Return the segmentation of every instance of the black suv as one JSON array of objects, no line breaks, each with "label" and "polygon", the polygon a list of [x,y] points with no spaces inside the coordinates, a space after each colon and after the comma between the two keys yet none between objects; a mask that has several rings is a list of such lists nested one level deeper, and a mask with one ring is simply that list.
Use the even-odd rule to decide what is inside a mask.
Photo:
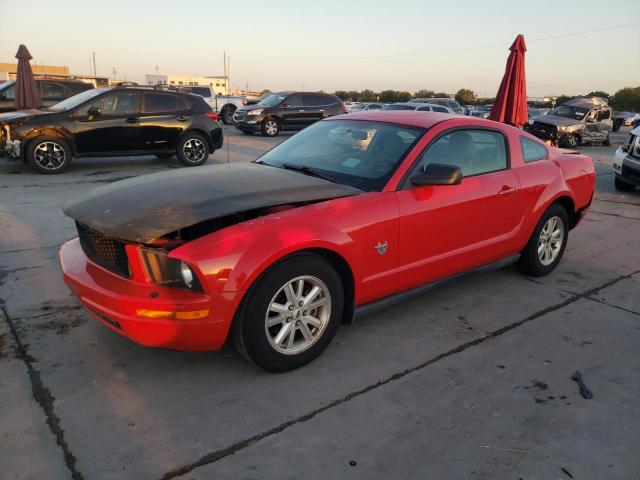
[{"label": "black suv", "polygon": [[281,130],[300,130],[313,123],[327,117],[345,113],[347,109],[337,96],[328,94],[308,92],[281,92],[268,95],[258,103],[237,109],[233,118],[236,128],[246,134],[251,134],[255,132],[261,132],[264,136],[276,137]]},{"label": "black suv", "polygon": [[117,86],[88,90],[46,109],[22,111],[0,114],[0,153],[23,160],[40,173],[60,173],[70,165],[73,156],[113,156],[153,154],[161,158],[167,158],[177,155],[180,161],[187,166],[196,166],[205,163],[210,153],[222,146],[223,136],[218,117],[202,97],[192,94],[150,87]]},{"label": "black suv", "polygon": [[[84,91],[94,88],[92,84],[70,80],[36,79],[36,84],[39,88],[44,106],[51,106],[59,102]],[[0,112],[4,112],[15,111],[14,101],[15,97],[15,81],[8,81],[0,84]]]}]

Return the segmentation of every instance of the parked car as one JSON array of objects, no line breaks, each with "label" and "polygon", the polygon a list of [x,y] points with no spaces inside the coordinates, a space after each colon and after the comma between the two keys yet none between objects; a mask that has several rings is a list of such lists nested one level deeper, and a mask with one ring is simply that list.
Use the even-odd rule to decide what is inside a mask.
[{"label": "parked car", "polygon": [[539,276],[551,273],[561,260],[570,232],[587,212],[594,192],[595,174],[593,160],[581,154],[563,152],[514,127],[480,119],[425,112],[362,112],[323,120],[284,141],[252,163],[211,166],[192,171],[155,173],[100,187],[64,206],[65,213],[77,222],[78,237],[62,245],[59,255],[66,284],[97,320],[115,332],[143,345],[182,350],[218,350],[229,339],[246,358],[268,371],[284,371],[299,367],[315,359],[330,343],[341,322],[409,298],[466,273],[501,267],[513,263],[526,275]]},{"label": "parked car", "polygon": [[[70,80],[36,79],[36,84],[39,88],[42,98],[43,107],[48,107],[79,93],[93,88],[93,84]],[[15,89],[16,85],[15,81],[11,80],[0,84],[0,112],[6,112],[15,111],[14,101],[15,97]]]},{"label": "parked car", "polygon": [[346,108],[340,99],[335,95],[311,92],[282,92],[271,94],[255,105],[238,108],[233,118],[236,128],[246,134],[252,134],[260,131],[264,136],[275,137],[283,130],[300,130],[324,118],[346,113]]},{"label": "parked car", "polygon": [[155,155],[164,159],[176,155],[186,166],[196,166],[205,163],[210,153],[221,147],[223,139],[221,127],[217,121],[218,116],[201,96],[182,92],[162,90],[150,87],[117,86],[91,89],[69,98],[45,110],[29,110],[0,114],[0,152],[27,163],[35,170],[41,173],[59,173],[69,167],[73,157],[92,156]]},{"label": "parked car", "polygon": [[432,104],[436,104],[448,107],[456,113],[460,115],[465,115],[464,110],[460,104],[457,101],[446,98],[416,98],[411,100],[413,102],[427,103]]},{"label": "parked car", "polygon": [[478,118],[488,119],[492,109],[492,105],[482,105],[470,112],[470,116]]},{"label": "parked car", "polygon": [[528,125],[528,131],[539,138],[557,145],[574,148],[583,143],[610,145],[609,134],[612,129],[613,112],[605,100],[595,97],[581,97],[567,102],[553,109],[546,115],[541,116],[535,119],[532,125]]},{"label": "parked car", "polygon": [[354,105],[353,105],[349,112],[356,112],[370,110],[379,110],[383,109],[384,105],[385,104],[377,103],[358,103]]},{"label": "parked car", "polygon": [[222,122],[229,125],[233,124],[233,116],[237,108],[238,108],[248,105],[246,97],[242,96],[234,96],[218,95],[212,87],[208,86],[185,86],[179,88],[180,90],[196,94],[202,96],[208,104],[212,107],[213,111],[218,113]]},{"label": "parked car", "polygon": [[613,167],[615,174],[615,188],[621,191],[633,191],[636,187],[640,186],[640,127],[636,127],[630,133],[627,139],[623,145],[617,149],[614,158]]},{"label": "parked car", "polygon": [[435,104],[428,104],[417,102],[398,102],[400,103],[388,104],[383,107],[383,110],[406,110],[427,111],[443,113],[456,114],[453,110],[447,107],[441,105]]}]

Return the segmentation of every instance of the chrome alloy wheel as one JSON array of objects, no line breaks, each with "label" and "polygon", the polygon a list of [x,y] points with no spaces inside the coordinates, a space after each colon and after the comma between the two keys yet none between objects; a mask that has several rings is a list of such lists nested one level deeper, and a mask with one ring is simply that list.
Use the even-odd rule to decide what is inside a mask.
[{"label": "chrome alloy wheel", "polygon": [[561,251],[564,239],[564,224],[559,216],[554,216],[548,219],[541,231],[538,242],[538,256],[542,265],[547,266],[553,263],[556,259]]},{"label": "chrome alloy wheel", "polygon": [[279,289],[270,302],[265,317],[265,332],[270,344],[277,352],[287,355],[293,355],[301,353],[311,347],[323,334],[329,322],[331,313],[331,296],[328,288],[318,277],[308,276],[300,276],[289,281]]},{"label": "chrome alloy wheel", "polygon": [[278,130],[278,126],[275,120],[268,120],[265,124],[265,131],[269,136],[273,136],[277,134]]},{"label": "chrome alloy wheel", "polygon": [[64,148],[58,143],[50,141],[47,141],[37,144],[34,150],[34,158],[37,165],[46,170],[54,171],[63,167],[66,159],[66,154]]},{"label": "chrome alloy wheel", "polygon": [[185,159],[189,162],[193,163],[197,163],[203,160],[206,154],[206,149],[203,141],[198,138],[191,138],[184,143],[183,148],[183,152]]}]

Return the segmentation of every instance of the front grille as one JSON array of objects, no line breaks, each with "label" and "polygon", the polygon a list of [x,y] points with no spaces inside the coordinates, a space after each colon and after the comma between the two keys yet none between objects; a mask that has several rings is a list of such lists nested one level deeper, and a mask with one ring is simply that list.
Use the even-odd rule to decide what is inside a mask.
[{"label": "front grille", "polygon": [[547,124],[542,122],[534,121],[533,126],[533,130],[537,131],[542,132],[550,136],[555,136],[557,133],[557,127],[553,125]]},{"label": "front grille", "polygon": [[131,275],[125,247],[125,243],[96,231],[91,229],[80,223],[76,222],[78,232],[81,246],[84,252],[90,260],[106,269],[126,278],[130,278]]}]

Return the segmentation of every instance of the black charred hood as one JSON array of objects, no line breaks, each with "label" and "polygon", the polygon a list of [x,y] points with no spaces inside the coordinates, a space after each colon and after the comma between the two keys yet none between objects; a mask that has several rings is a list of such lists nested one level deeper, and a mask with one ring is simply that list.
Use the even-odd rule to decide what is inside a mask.
[{"label": "black charred hood", "polygon": [[119,181],[97,188],[88,194],[66,202],[63,206],[64,213],[78,222],[100,233],[126,241],[141,243],[148,243],[172,232],[212,219],[256,209],[296,203],[319,201],[360,194],[361,190],[346,185],[338,184],[297,172],[258,164],[232,164],[182,169],[140,176],[135,178]]}]

